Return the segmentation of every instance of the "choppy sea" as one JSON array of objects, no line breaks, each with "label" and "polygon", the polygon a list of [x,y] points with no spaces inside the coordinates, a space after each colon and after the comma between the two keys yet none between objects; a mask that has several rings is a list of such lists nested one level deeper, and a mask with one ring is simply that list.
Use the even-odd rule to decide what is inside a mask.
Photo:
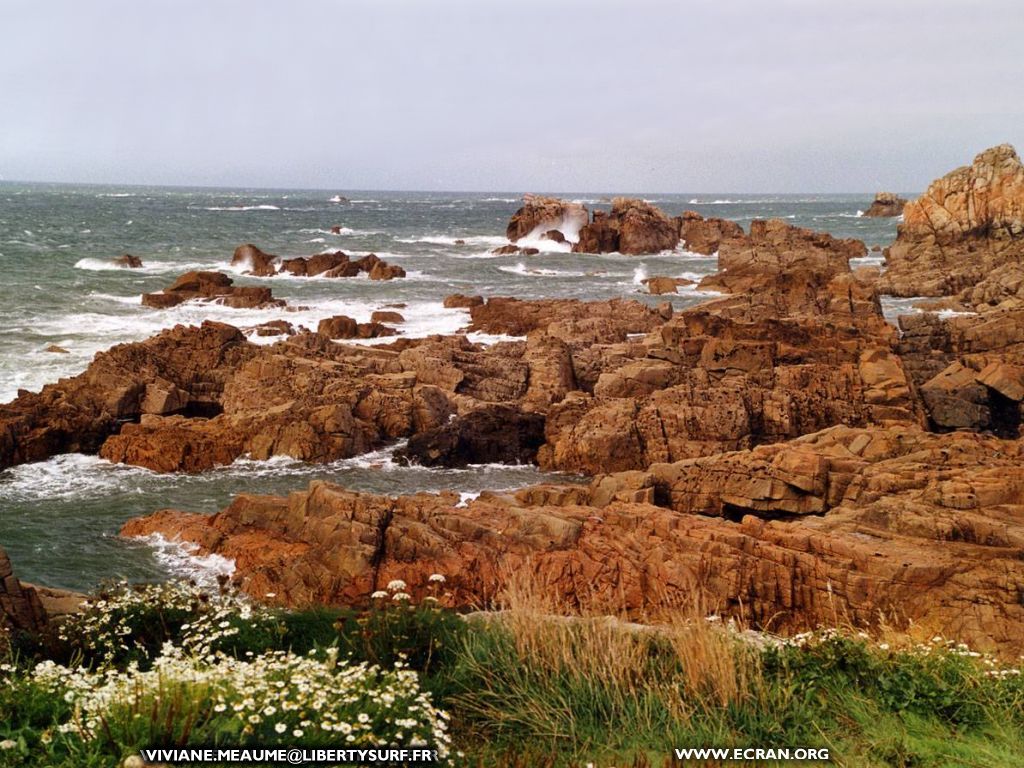
[{"label": "choppy sea", "polygon": [[[405,303],[403,333],[413,336],[453,332],[467,323],[467,313],[442,307],[443,297],[456,292],[489,296],[602,298],[631,297],[656,303],[667,297],[646,297],[640,280],[653,274],[698,278],[716,270],[716,259],[679,250],[653,256],[579,255],[552,241],[529,243],[545,249],[538,256],[495,256],[490,250],[507,243],[504,226],[521,201],[516,193],[444,193],[112,187],[1,183],[0,202],[0,403],[85,369],[95,353],[118,343],[144,339],[167,327],[211,318],[245,327],[279,317],[312,328],[324,317],[343,313],[362,321],[387,304]],[[393,494],[450,489],[466,493],[519,487],[548,478],[533,467],[480,466],[459,471],[396,467],[386,450],[322,467],[279,458],[264,462],[243,460],[198,476],[162,475],[74,453],[0,472],[0,540],[23,580],[58,587],[86,590],[106,579],[154,580],[174,574],[207,578],[231,566],[216,559],[196,559],[176,544],[159,541],[122,541],[115,534],[126,519],[166,507],[212,512],[226,505],[235,492],[284,493],[305,487],[312,478],[330,479],[359,490]],[[896,220],[861,218],[871,194],[779,195],[735,194],[640,195],[674,216],[686,210],[737,220],[746,228],[753,218],[772,218],[885,247],[895,237]],[[373,253],[408,270],[406,280],[256,278],[240,275],[229,264],[235,246],[248,242],[277,255],[294,256],[339,249],[356,256]],[[208,304],[186,304],[170,310],[149,309],[140,305],[140,294],[166,287],[180,274],[197,268],[235,272],[236,284],[269,284],[277,297],[309,309],[284,315],[278,310],[236,310]],[[608,208],[611,194],[559,194],[597,208]],[[142,258],[145,267],[136,271],[115,267],[110,260],[126,252]],[[699,302],[707,295],[685,289],[671,300],[679,308]],[[887,303],[887,314],[907,310],[908,301]],[[881,264],[881,253],[869,253],[862,264]],[[68,354],[45,351],[52,344],[64,348]]]}]

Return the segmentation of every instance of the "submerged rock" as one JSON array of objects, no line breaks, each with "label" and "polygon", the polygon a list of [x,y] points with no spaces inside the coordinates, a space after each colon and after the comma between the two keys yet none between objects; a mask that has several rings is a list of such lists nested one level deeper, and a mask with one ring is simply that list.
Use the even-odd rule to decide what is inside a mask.
[{"label": "submerged rock", "polygon": [[113,260],[114,264],[122,268],[134,269],[143,268],[143,261],[138,257],[130,254],[125,254]]},{"label": "submerged rock", "polygon": [[231,278],[221,272],[195,271],[180,276],[172,285],[161,292],[142,294],[142,305],[160,309],[172,307],[190,300],[210,301],[234,308],[258,308],[283,307],[286,302],[273,299],[271,289],[260,286],[234,286]]}]

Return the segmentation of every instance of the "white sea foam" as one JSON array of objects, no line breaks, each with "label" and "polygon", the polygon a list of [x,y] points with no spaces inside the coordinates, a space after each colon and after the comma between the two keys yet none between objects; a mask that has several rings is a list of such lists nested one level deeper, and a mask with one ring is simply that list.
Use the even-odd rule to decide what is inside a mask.
[{"label": "white sea foam", "polygon": [[495,247],[506,245],[510,242],[504,236],[454,236],[429,234],[418,237],[404,238],[395,238],[396,242],[407,243],[420,243],[451,246],[466,245],[490,246]]},{"label": "white sea foam", "polygon": [[458,508],[463,508],[468,506],[468,502],[476,500],[481,495],[480,492],[460,492],[460,501],[455,506]]},{"label": "white sea foam", "polygon": [[123,487],[126,481],[137,482],[139,477],[152,474],[149,470],[110,462],[95,456],[73,453],[54,456],[44,461],[12,467],[0,474],[0,502],[9,502],[60,499],[74,500],[78,499],[103,498]]},{"label": "white sea foam", "polygon": [[135,538],[151,547],[155,558],[172,574],[194,580],[199,586],[212,587],[217,585],[218,577],[231,577],[235,570],[235,561],[217,554],[199,555],[197,544],[176,540],[169,540],[157,533]]},{"label": "white sea foam", "polygon": [[645,264],[641,264],[635,268],[632,280],[635,285],[642,285],[644,281],[649,278]]},{"label": "white sea foam", "polygon": [[569,277],[582,277],[585,273],[577,271],[562,270],[538,267],[529,267],[523,262],[519,262],[513,266],[499,266],[498,269],[507,273],[525,276],[546,276]]},{"label": "white sea foam", "polygon": [[244,211],[267,210],[271,210],[276,211],[281,209],[277,206],[264,204],[262,205],[236,206],[216,206],[204,207],[204,210],[211,211]]},{"label": "white sea foam", "polygon": [[133,193],[98,193],[95,197],[102,198],[128,198],[137,196]]}]

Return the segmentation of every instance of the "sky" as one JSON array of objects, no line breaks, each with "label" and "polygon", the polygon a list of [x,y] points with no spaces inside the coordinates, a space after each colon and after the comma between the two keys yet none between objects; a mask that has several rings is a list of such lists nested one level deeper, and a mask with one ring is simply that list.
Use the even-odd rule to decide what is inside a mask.
[{"label": "sky", "polygon": [[286,2],[217,0],[0,0],[0,180],[392,190],[659,192],[862,192],[882,189],[913,192],[993,144],[1009,142],[1024,150],[1024,4],[1018,0],[731,0],[672,2],[649,0],[290,0]]}]

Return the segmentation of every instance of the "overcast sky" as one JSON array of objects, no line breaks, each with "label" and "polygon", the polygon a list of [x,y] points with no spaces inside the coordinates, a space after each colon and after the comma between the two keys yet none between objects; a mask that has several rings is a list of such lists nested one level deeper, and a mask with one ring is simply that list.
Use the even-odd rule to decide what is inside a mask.
[{"label": "overcast sky", "polygon": [[673,192],[740,191],[913,191],[992,144],[1011,141],[1024,151],[1024,6],[1020,0],[724,0],[685,2],[574,0],[279,0],[128,0],[0,0],[0,178],[9,180],[362,189]]}]

